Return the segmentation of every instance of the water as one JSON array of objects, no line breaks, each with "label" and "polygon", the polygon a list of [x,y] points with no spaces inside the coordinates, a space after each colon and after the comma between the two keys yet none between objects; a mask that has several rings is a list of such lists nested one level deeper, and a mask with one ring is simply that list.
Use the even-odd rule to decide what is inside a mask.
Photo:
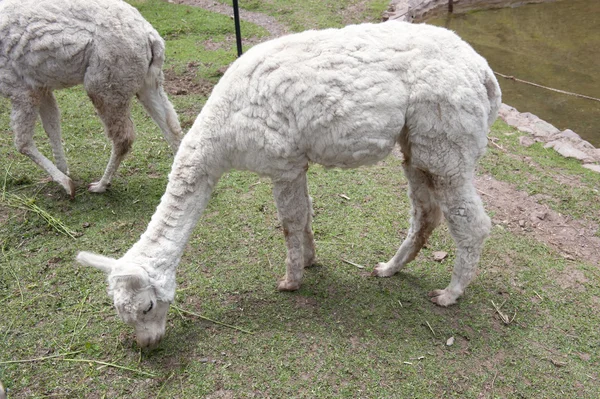
[{"label": "water", "polygon": [[[600,0],[563,0],[561,1],[495,10],[478,11],[460,15],[453,14],[446,18],[439,18],[426,21],[432,24],[446,27],[454,31],[473,46],[488,62],[494,71],[528,81],[554,88],[600,98]],[[503,93],[503,102],[513,106],[522,112],[530,112],[551,123],[561,130],[569,128],[594,145],[600,148],[600,102],[583,99],[550,91],[498,77]]]}]

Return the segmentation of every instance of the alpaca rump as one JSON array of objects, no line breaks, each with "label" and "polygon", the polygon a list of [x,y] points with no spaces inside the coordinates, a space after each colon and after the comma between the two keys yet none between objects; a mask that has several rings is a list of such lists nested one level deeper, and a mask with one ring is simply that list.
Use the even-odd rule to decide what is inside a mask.
[{"label": "alpaca rump", "polygon": [[77,258],[80,263],[99,268],[107,273],[110,294],[121,317],[135,327],[140,344],[155,346],[164,334],[164,319],[175,292],[175,272],[186,244],[211,195],[211,191],[222,174],[232,168],[253,171],[272,179],[274,196],[287,247],[286,272],[278,284],[278,290],[297,290],[300,286],[304,268],[312,264],[315,257],[315,245],[311,226],[312,204],[308,193],[306,172],[311,161],[330,167],[350,168],[373,163],[385,158],[398,143],[405,158],[404,168],[409,184],[408,192],[412,205],[410,231],[392,259],[373,268],[373,275],[383,277],[393,275],[416,256],[436,226],[445,218],[457,246],[456,261],[449,286],[429,292],[432,301],[441,306],[453,305],[473,278],[484,241],[490,231],[490,220],[473,185],[474,170],[486,147],[488,129],[495,119],[500,103],[500,89],[486,61],[452,32],[442,28],[398,22],[385,22],[294,34],[255,46],[231,65],[215,88],[191,129],[184,138],[174,161],[165,193],[141,238],[118,261],[81,251]]},{"label": "alpaca rump", "polygon": [[[163,78],[164,42],[160,36],[135,8],[121,0],[1,0],[0,5],[0,95],[10,98],[12,105],[11,123],[15,136],[15,145],[19,151],[30,158],[43,169],[73,197],[76,190],[71,180],[61,140],[60,116],[53,90],[82,84],[100,116],[112,145],[110,160],[101,179],[89,185],[88,189],[93,192],[105,191],[123,158],[129,151],[134,140],[134,129],[130,117],[131,100],[135,94],[161,130],[175,153],[179,145],[182,134],[178,118],[162,87]],[[49,138],[55,162],[53,163],[38,150],[33,140],[34,128],[38,114]]]}]

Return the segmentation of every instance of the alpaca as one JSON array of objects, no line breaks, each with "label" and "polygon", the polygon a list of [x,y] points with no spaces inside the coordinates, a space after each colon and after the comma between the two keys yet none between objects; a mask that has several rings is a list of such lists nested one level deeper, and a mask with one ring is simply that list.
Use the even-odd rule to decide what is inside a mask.
[{"label": "alpaca", "polygon": [[457,246],[456,262],[450,283],[446,288],[430,292],[431,301],[445,307],[456,302],[474,276],[483,243],[492,226],[473,184],[474,170],[487,145],[487,132],[496,117],[500,102],[500,88],[486,61],[453,33],[443,28],[391,21],[295,34],[256,45],[229,67],[183,141],[174,161],[166,190],[146,230],[138,241],[119,260],[80,251],[76,259],[82,264],[98,268],[108,273],[108,291],[121,318],[135,327],[138,343],[142,346],[154,347],[164,335],[167,310],[175,295],[175,273],[186,244],[222,174],[231,169],[249,170],[272,179],[274,196],[287,247],[286,273],[277,288],[282,291],[298,290],[304,269],[312,264],[315,257],[315,244],[311,227],[312,207],[308,192],[306,172],[311,161],[329,167],[352,168],[381,161],[400,143],[412,206],[411,226],[407,237],[390,261],[376,265],[373,276],[390,277],[414,258],[444,215]]},{"label": "alpaca", "polygon": [[[157,32],[133,7],[121,0],[2,0],[0,4],[0,95],[9,98],[12,104],[11,124],[15,135],[15,145],[18,151],[30,158],[64,188],[73,199],[75,193],[61,140],[60,117],[53,90],[83,84],[105,127],[106,134],[112,142],[111,156],[102,178],[88,186],[89,191],[99,193],[105,191],[122,160],[129,151],[134,140],[134,129],[130,116],[131,99],[135,94],[159,127],[175,153],[178,149],[182,134],[178,118],[162,87],[163,78],[164,42]],[[34,128],[38,113],[50,142],[56,166],[38,150],[33,140]]]}]

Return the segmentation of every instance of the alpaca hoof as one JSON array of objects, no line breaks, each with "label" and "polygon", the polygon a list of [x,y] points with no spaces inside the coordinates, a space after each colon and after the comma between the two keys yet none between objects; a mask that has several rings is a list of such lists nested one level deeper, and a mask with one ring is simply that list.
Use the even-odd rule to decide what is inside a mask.
[{"label": "alpaca hoof", "polygon": [[371,276],[382,277],[389,277],[395,274],[397,271],[390,267],[389,267],[387,263],[378,263],[376,267],[374,269],[371,274]]},{"label": "alpaca hoof", "polygon": [[75,186],[71,179],[69,179],[69,190],[67,190],[67,192],[69,195],[71,200],[73,200],[75,197]]},{"label": "alpaca hoof", "polygon": [[429,292],[428,295],[432,302],[440,306],[445,307],[453,304],[457,302],[458,295],[446,289],[441,290],[440,289]]},{"label": "alpaca hoof", "polygon": [[75,195],[75,190],[76,192],[75,186],[73,182],[69,177],[65,176],[61,179],[56,181],[64,188],[64,189],[69,196],[71,200],[74,199]]},{"label": "alpaca hoof", "polygon": [[105,192],[108,186],[110,186],[110,184],[103,184],[100,182],[93,182],[88,185],[88,191],[96,193],[101,193]]},{"label": "alpaca hoof", "polygon": [[278,290],[281,291],[295,291],[299,289],[300,287],[300,282],[288,281],[284,279],[284,280],[279,281],[278,286]]}]

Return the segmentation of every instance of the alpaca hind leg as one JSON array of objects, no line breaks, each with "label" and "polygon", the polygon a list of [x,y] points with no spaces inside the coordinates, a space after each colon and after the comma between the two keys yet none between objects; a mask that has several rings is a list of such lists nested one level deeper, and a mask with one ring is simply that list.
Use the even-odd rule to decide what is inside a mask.
[{"label": "alpaca hind leg", "polygon": [[303,274],[303,270],[309,260],[305,256],[314,257],[314,243],[311,232],[307,235],[307,230],[310,226],[310,200],[308,193],[306,173],[302,172],[299,176],[290,181],[274,180],[273,192],[278,211],[278,215],[283,228],[287,250],[286,265],[286,274],[277,286],[280,291],[291,291],[299,289]]},{"label": "alpaca hind leg", "polygon": [[99,181],[89,184],[88,189],[91,192],[100,193],[106,191],[115,173],[124,157],[130,150],[135,137],[133,124],[130,117],[130,99],[120,102],[110,102],[106,99],[97,95],[89,94],[89,95],[101,118],[105,126],[106,133],[112,144],[111,155],[103,176]]},{"label": "alpaca hind leg", "polygon": [[173,151],[173,153],[176,153],[182,138],[182,130],[176,113],[172,104],[169,100],[162,86],[155,81],[148,83],[147,81],[142,88],[137,94],[138,98],[152,118],[156,122]]},{"label": "alpaca hind leg", "polygon": [[448,186],[440,190],[440,198],[443,212],[448,224],[450,232],[457,246],[457,252],[450,284],[444,289],[435,290],[429,293],[432,301],[441,306],[447,306],[456,302],[457,298],[463,294],[465,289],[474,277],[484,242],[491,228],[491,222],[484,209],[481,199],[477,194],[473,184],[470,180],[459,186]]},{"label": "alpaca hind leg", "polygon": [[304,228],[303,235],[303,249],[304,267],[307,268],[314,264],[316,252],[315,248],[314,235],[312,229],[312,220],[313,212],[312,203],[312,199],[309,195],[308,200],[309,207],[307,220]]},{"label": "alpaca hind leg", "polygon": [[406,238],[394,256],[386,263],[379,263],[373,271],[371,275],[382,277],[392,276],[408,263],[414,259],[425,244],[433,231],[441,221],[442,215],[441,209],[433,194],[431,184],[431,176],[426,172],[417,169],[409,165],[405,165],[404,169],[409,183],[409,196],[412,206],[412,212],[410,228]]},{"label": "alpaca hind leg", "polygon": [[55,181],[61,185],[72,199],[75,194],[75,186],[70,178],[39,151],[33,140],[35,124],[40,104],[40,96],[36,95],[28,95],[21,98],[12,100],[12,105],[11,122],[15,135],[14,139],[17,150],[31,159],[40,167],[46,171],[51,177]]},{"label": "alpaca hind leg", "polygon": [[46,133],[49,138],[53,154],[57,168],[66,175],[69,174],[67,162],[62,143],[60,120],[60,113],[54,96],[51,91],[47,91],[42,94],[39,108],[39,112],[43,127]]}]

